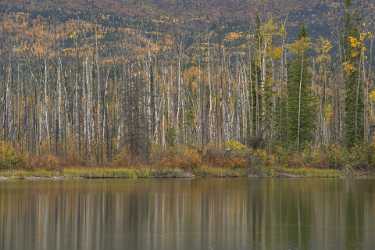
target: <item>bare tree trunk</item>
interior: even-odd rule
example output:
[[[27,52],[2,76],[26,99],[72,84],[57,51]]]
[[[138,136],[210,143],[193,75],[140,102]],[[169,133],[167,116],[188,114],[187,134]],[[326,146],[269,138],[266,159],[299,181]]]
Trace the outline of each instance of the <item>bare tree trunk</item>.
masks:
[[[298,119],[297,136],[297,149],[299,152],[300,148],[300,139],[301,121],[301,111],[302,87],[303,80],[304,66],[304,55],[302,54],[301,68],[300,75],[299,91],[298,106]]]

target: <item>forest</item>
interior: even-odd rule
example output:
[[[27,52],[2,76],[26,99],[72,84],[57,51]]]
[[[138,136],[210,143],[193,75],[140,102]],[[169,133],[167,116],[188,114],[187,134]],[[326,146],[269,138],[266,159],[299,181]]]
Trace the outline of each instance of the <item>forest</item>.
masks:
[[[110,4],[122,14],[99,11],[100,6],[87,13],[77,0],[76,6],[52,13],[48,4],[34,2],[23,5],[17,2],[0,4],[0,170],[29,170],[44,169],[61,171],[75,167],[104,171],[113,168],[120,172],[126,168],[137,169],[177,169],[204,175],[272,175],[281,169],[291,174],[312,171],[335,170],[346,174],[375,170],[375,116],[374,31],[370,12],[374,5],[364,0],[367,11],[355,1],[346,0],[336,6],[335,23],[323,23],[333,19],[328,14],[323,18],[310,19],[296,13],[287,15],[281,11],[273,16],[263,10],[269,7],[252,8],[251,1],[235,1],[227,6],[223,0],[215,12],[210,7],[210,1],[150,1],[151,5],[129,3],[133,8],[120,8],[122,3]],[[245,5],[251,14],[229,18],[229,6],[240,6],[232,9],[235,14]]]

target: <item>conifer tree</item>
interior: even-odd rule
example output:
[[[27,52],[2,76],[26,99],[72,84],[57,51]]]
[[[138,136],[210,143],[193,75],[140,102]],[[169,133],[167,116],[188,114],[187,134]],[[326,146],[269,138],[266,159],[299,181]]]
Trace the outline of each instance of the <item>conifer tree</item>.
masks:
[[[345,7],[344,28],[342,41],[344,50],[343,59],[343,69],[345,84],[345,139],[346,145],[350,147],[357,143],[360,143],[363,139],[364,132],[363,121],[363,110],[364,106],[363,99],[363,84],[360,78],[359,68],[360,66],[360,34],[358,30],[358,22],[353,14],[351,10],[351,0],[345,0]]]
[[[293,54],[293,57],[288,66],[288,124],[288,146],[295,149],[300,150],[305,145],[312,140],[314,125],[314,104],[311,89],[311,75],[309,67],[309,62],[307,52],[310,46],[310,42],[306,30],[304,26],[302,26],[298,39],[290,47]]]

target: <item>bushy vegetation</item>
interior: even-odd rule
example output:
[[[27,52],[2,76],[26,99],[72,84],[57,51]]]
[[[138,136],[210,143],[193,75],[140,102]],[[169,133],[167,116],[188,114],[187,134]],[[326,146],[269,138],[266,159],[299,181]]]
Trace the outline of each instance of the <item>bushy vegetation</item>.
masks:
[[[231,140],[226,143],[220,148],[210,145],[202,149],[190,146],[174,146],[164,150],[158,147],[153,147],[151,157],[147,163],[131,162],[127,149],[119,152],[112,163],[106,166],[101,166],[69,162],[69,164],[61,158],[49,154],[37,156],[19,154],[10,144],[0,142],[0,170],[3,170],[2,176],[12,175],[25,177],[32,176],[50,177],[54,175],[69,177],[94,178],[145,178],[156,177],[173,178],[197,176],[208,177],[239,177],[251,175],[262,176],[294,176],[337,177],[355,172],[371,171],[375,170],[375,144],[357,145],[349,149],[339,145],[331,145],[322,147],[310,146],[305,147],[303,151],[289,151],[283,147],[277,146],[267,150],[263,149],[252,149],[237,141]],[[3,171],[6,170],[13,170],[12,174]]]
[[[307,147],[301,152],[293,151],[295,152],[290,152],[280,149],[274,152],[273,155],[278,158],[277,163],[278,165],[295,168],[304,167],[327,169],[335,169],[342,170],[346,168],[350,168],[356,170],[370,170],[375,169],[375,148],[374,144],[362,145],[357,145],[351,148],[347,148],[336,144],[334,145],[315,147],[311,146]],[[268,159],[273,156],[267,156]]]
[[[375,170],[375,144],[357,145],[349,148],[338,145],[320,146],[307,146],[301,151],[290,151],[283,147],[276,146],[267,150],[263,149],[253,149],[235,140],[229,140],[221,148],[210,145],[202,149],[190,146],[174,146],[164,150],[156,146],[152,147],[151,157],[147,163],[130,161],[131,158],[127,150],[122,150],[117,154],[112,163],[106,166],[91,165],[87,163],[82,166],[82,162],[67,162],[62,158],[49,154],[37,156],[19,154],[10,144],[0,142],[0,168],[2,176],[29,177],[33,176],[46,177],[58,176],[88,178],[149,178],[153,177],[166,178],[183,178],[195,176],[210,177],[242,177],[250,175],[274,177],[337,177],[358,172]],[[3,172],[11,169],[13,172]]]
[[[62,167],[62,161],[57,157],[51,154],[45,154],[47,155],[32,156],[28,156],[27,159],[27,164],[25,164],[25,166],[26,168],[31,170],[35,169],[39,169],[43,168],[46,169],[55,170],[61,167]]]
[[[202,163],[202,156],[195,147],[181,146],[176,146],[170,148],[166,150],[156,149],[152,152],[151,162],[155,167],[160,168],[168,168],[166,169],[180,168],[186,170],[191,170],[201,165]]]
[[[0,170],[3,169],[13,169],[17,168],[22,167],[26,164],[25,163],[24,159],[21,154],[17,153],[17,151],[9,144],[5,142],[0,141]]]

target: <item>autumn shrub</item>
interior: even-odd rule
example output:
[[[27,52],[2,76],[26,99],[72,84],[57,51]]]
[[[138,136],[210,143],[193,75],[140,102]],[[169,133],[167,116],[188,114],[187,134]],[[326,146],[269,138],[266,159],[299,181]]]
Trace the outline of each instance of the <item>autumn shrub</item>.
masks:
[[[17,168],[24,167],[25,163],[24,157],[15,150],[11,145],[5,142],[0,142],[0,169],[13,169]]]
[[[221,163],[222,167],[224,167],[233,169],[238,168],[246,168],[248,165],[248,159],[242,156],[234,155],[230,155],[229,157],[225,159],[222,164]]]
[[[349,149],[342,146],[335,144],[331,145],[318,147],[312,147],[314,146],[307,147],[302,151],[292,151],[287,153],[287,157],[281,160],[282,164],[288,167],[297,168],[301,167],[324,168],[342,169],[347,168],[362,169],[366,169],[370,167],[375,167],[375,145],[357,145]]]
[[[262,149],[257,149],[253,151],[252,151],[251,155],[253,159],[256,159],[259,165],[264,166],[273,166],[280,165],[280,161],[278,158],[278,154],[272,153],[266,150]]]
[[[51,154],[46,154],[42,155],[30,155],[27,157],[27,161],[26,168],[31,169],[35,169],[40,168],[53,170],[57,169],[62,166],[61,165],[62,163],[58,157]]]
[[[305,159],[304,155],[300,152],[296,151],[291,151],[293,152],[289,152],[285,166],[286,165],[287,167],[296,168],[300,168],[305,166]]]
[[[371,144],[360,144],[354,146],[350,148],[346,148],[338,145],[331,145],[325,148],[325,153],[327,157],[328,167],[338,169],[343,169],[348,167],[359,170],[362,169],[367,169],[375,166],[375,145]]]
[[[287,148],[279,145],[272,148],[272,153],[267,153],[261,150],[255,151],[257,156],[263,163],[263,165],[277,166],[281,167],[298,168],[306,167],[317,168],[340,168],[345,164],[346,160],[345,153],[345,149],[336,145],[324,146],[317,146],[311,145],[304,147],[304,149],[300,151],[290,150]]]
[[[244,145],[239,142],[231,140],[224,144],[224,149],[218,148],[212,145],[208,145],[204,150],[203,159],[206,165],[214,167],[227,168],[243,168],[247,167],[250,153],[249,149]]]
[[[356,145],[349,150],[349,154],[347,154],[346,163],[353,168],[359,170],[368,169],[369,167],[373,167],[375,163],[375,155],[374,157],[375,152],[374,145],[370,145],[364,144],[362,145]]]
[[[201,165],[202,161],[201,155],[198,150],[192,147],[186,146],[176,146],[168,149],[160,153],[158,157],[154,156],[152,158],[155,166],[163,168],[180,168],[190,170],[197,167]]]
[[[310,152],[302,152],[291,150],[293,151],[289,151],[286,149],[276,149],[278,150],[272,152],[272,154],[268,153],[266,153],[268,152],[263,150],[259,151],[260,150],[256,151],[256,155],[260,158],[263,164],[263,165],[268,166],[285,167],[292,168],[298,168],[305,167],[311,159],[310,160],[311,157]]]
[[[325,156],[326,156],[327,164],[328,168],[340,169],[344,168],[347,163],[348,154],[350,154],[347,149],[341,146],[336,144],[332,144],[323,148]]]
[[[248,147],[243,144],[235,140],[230,140],[225,143],[225,150],[232,152],[241,153],[247,153],[248,151]]]

